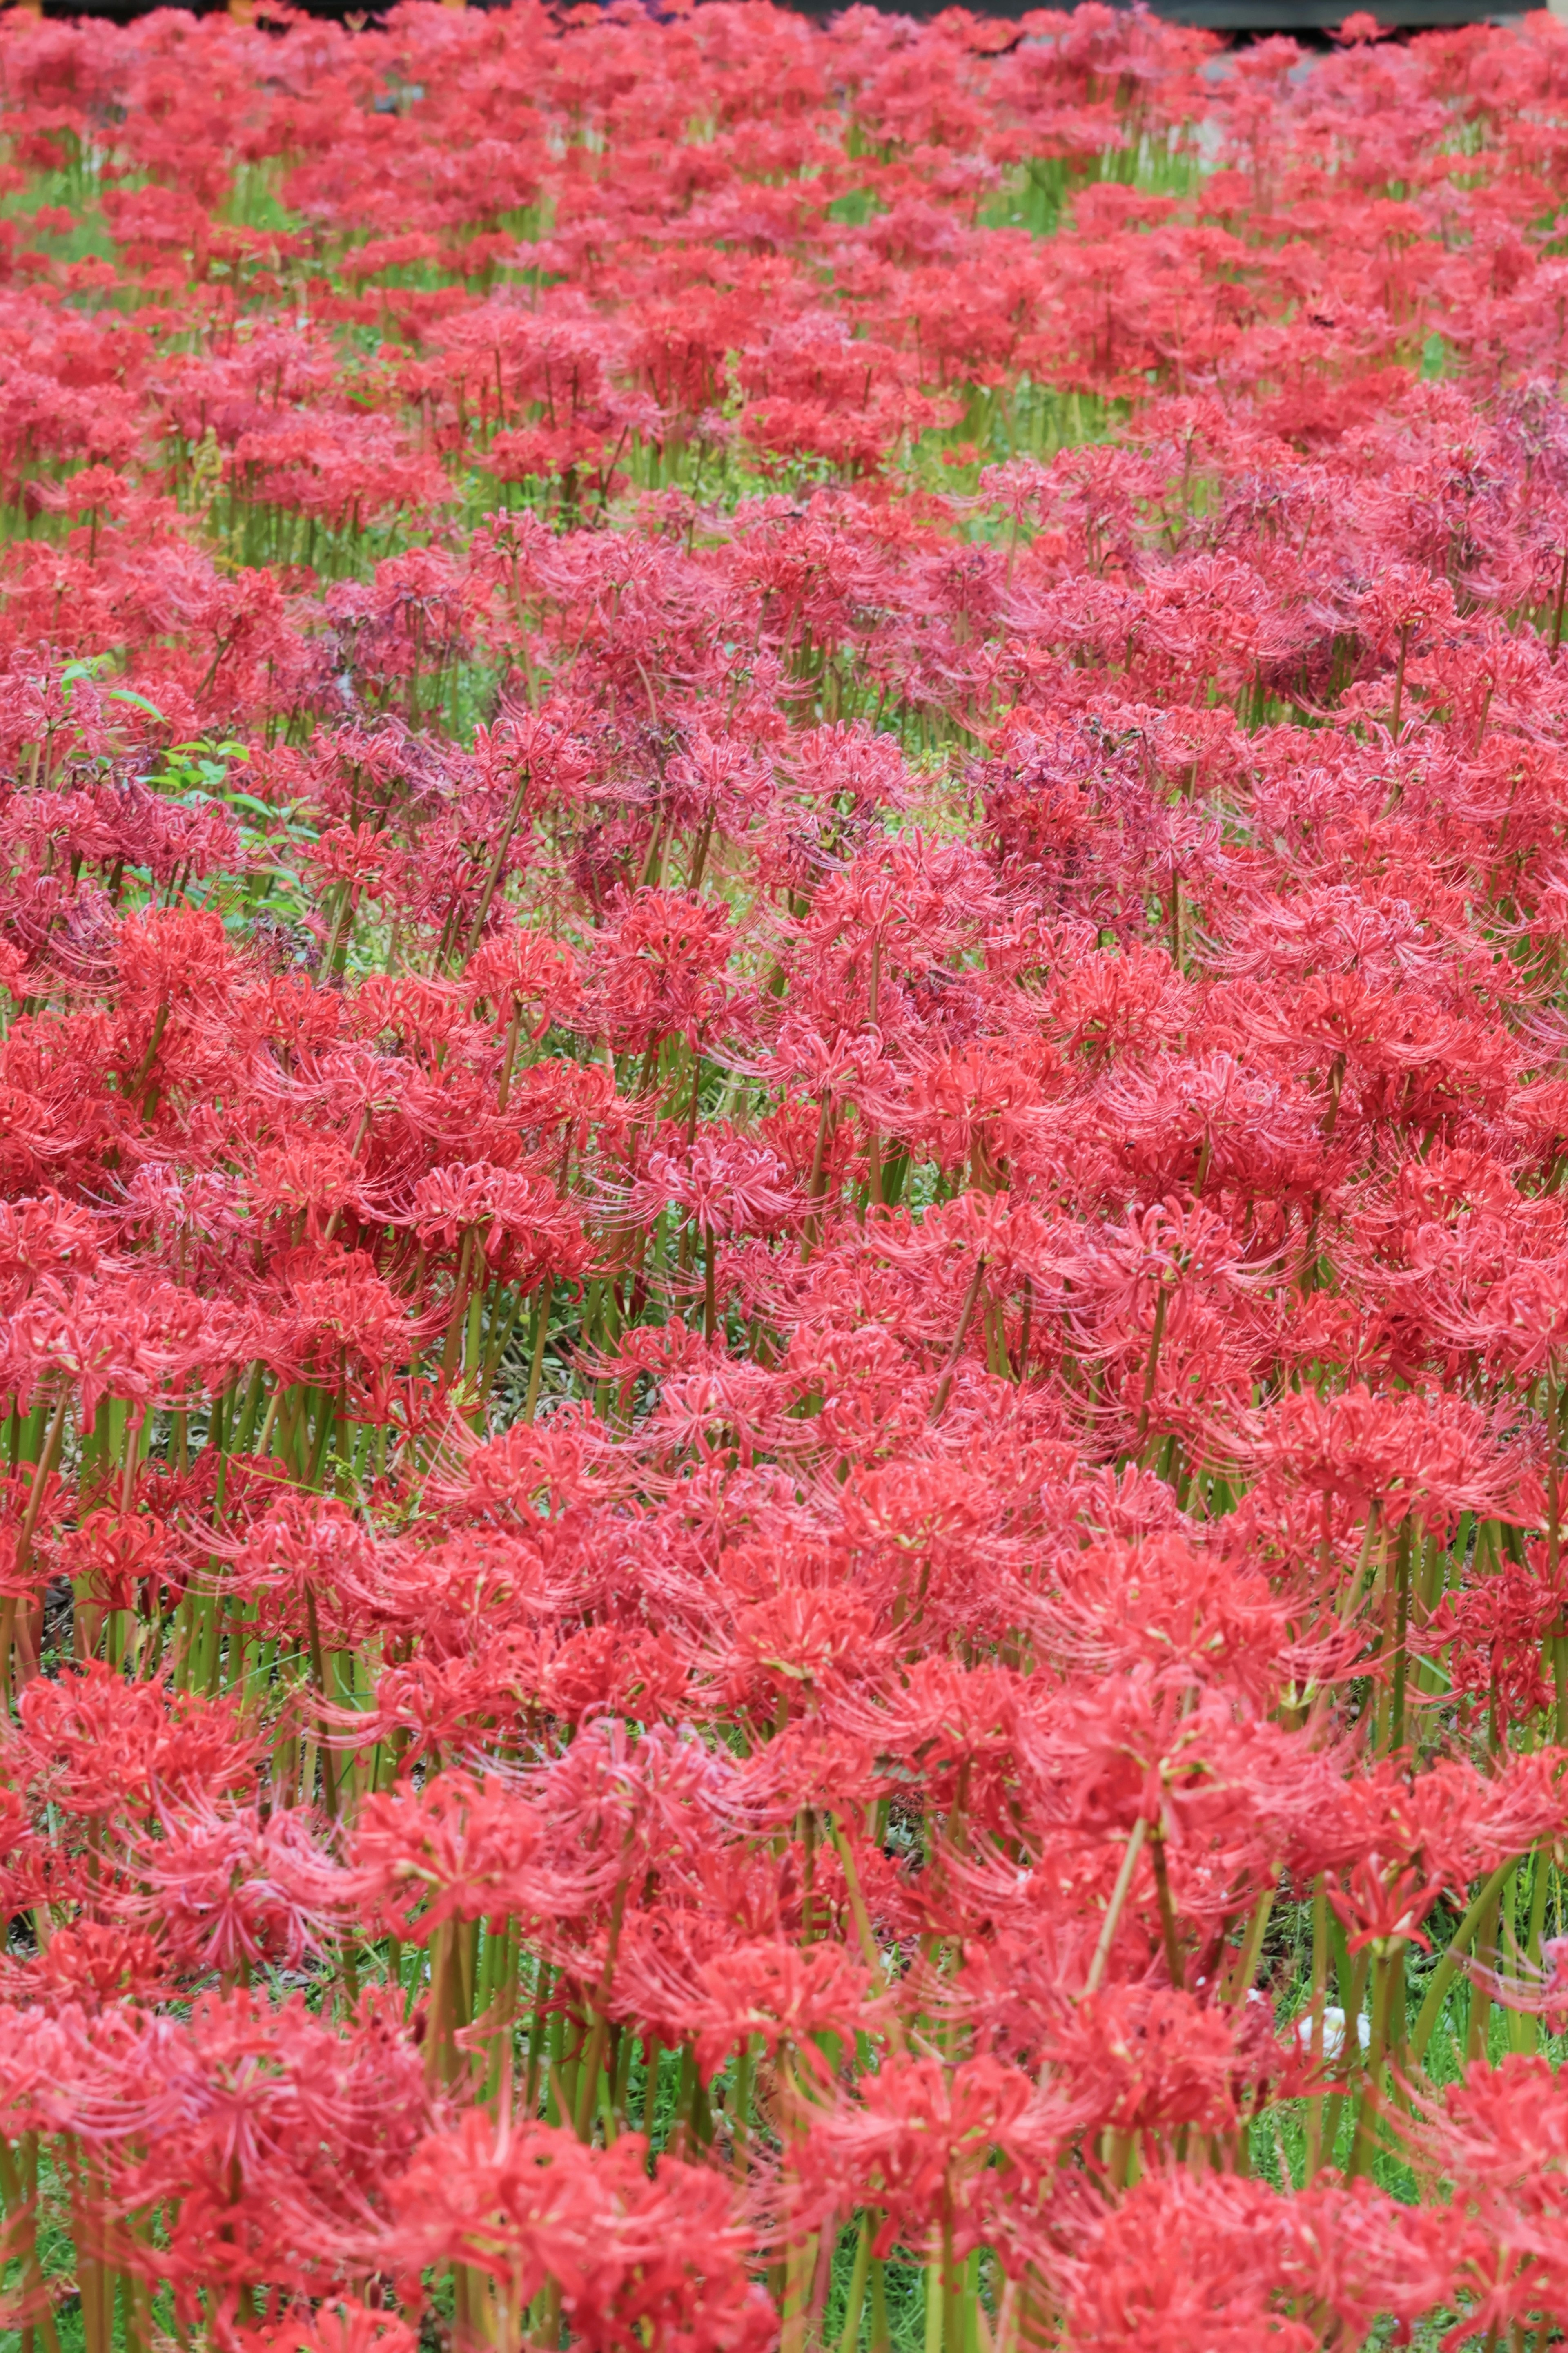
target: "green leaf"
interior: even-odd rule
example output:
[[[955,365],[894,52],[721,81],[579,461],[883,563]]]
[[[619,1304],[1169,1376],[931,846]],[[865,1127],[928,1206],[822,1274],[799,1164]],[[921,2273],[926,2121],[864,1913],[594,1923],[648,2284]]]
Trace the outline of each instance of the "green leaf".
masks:
[[[150,715],[161,724],[168,724],[166,717],[149,699],[131,690],[121,688],[105,690],[106,698],[132,705]]]

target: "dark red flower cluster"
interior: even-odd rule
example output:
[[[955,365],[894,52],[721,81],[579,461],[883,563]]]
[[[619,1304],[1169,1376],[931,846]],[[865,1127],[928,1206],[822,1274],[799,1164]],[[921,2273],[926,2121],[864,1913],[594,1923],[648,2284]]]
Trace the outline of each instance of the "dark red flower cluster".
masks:
[[[1219,45],[1131,10],[809,23],[765,4],[466,12],[403,0],[379,29],[160,12],[126,29],[0,16],[0,2318],[25,2353],[1292,2353],[1393,2342],[1543,2348],[1568,2328],[1568,34],[1546,15],[1392,45],[1358,19],[1332,54]]]

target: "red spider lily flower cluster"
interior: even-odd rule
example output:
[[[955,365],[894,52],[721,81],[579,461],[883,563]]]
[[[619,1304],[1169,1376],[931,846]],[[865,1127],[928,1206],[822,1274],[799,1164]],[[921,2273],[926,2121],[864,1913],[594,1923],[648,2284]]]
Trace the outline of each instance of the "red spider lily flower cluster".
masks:
[[[477,13],[404,0],[376,26],[159,12],[123,30],[0,16],[0,2313],[23,2353],[1134,2353],[1556,2343],[1568,2324],[1568,35],[1547,15],[1393,43],[1356,18],[1331,52],[1219,45],[1130,9],[806,22],[766,4]]]

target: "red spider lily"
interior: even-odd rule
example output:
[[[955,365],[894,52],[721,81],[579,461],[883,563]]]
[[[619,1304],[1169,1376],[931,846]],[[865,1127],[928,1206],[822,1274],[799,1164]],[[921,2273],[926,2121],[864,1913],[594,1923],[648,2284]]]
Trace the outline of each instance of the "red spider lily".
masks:
[[[420,1791],[366,1802],[356,1844],[357,1877],[353,1893],[368,1909],[386,1913],[403,1929],[426,1935],[448,1916],[499,1916],[512,1913],[557,1918],[583,1910],[613,1883],[615,1856],[573,1870],[563,1865],[548,1837],[548,1819],[538,1807],[506,1788],[487,1788],[458,1777],[430,1782]]]
[[[1221,2132],[1233,2129],[1237,2113],[1260,2097],[1288,2063],[1258,2005],[1244,2004],[1238,2014],[1169,1988],[1128,1985],[1089,1997],[1062,2024],[1047,2044],[1053,2074],[1078,2086],[1104,2128],[1144,2136],[1190,2129]]]
[[[1439,2163],[1456,2189],[1455,2288],[1465,2303],[1464,2330],[1521,2325],[1540,2311],[1558,2309],[1562,2299],[1556,2219],[1562,2203],[1562,2109],[1547,2063],[1510,2053],[1498,2069],[1473,2066],[1441,2099],[1422,2102],[1420,2152],[1426,2163]]]
[[[109,1815],[123,1805],[148,1805],[159,1792],[177,1793],[185,1786],[213,1793],[244,1784],[254,1773],[260,1745],[231,1704],[148,1683],[128,1683],[101,1662],[92,1661],[56,1681],[43,1679],[30,1685],[22,1699],[16,1761],[19,1778],[37,1778],[51,1800],[82,1816]]]
[[[171,2281],[182,2304],[207,2283],[227,2298],[248,2280],[278,2278],[300,2288],[331,2275],[389,2171],[405,2163],[428,2116],[418,2061],[374,2011],[342,2039],[311,2019],[298,1997],[270,2012],[242,1993],[201,1999],[183,2031],[165,2020],[105,2044],[92,2088],[75,2105],[76,2128],[109,2155],[110,2203],[104,2217],[112,2248],[137,2270]],[[155,2200],[178,2200],[178,2227],[163,2248],[121,2237],[115,2220]]]
[[[1140,2342],[1172,2349],[1200,2340],[1219,2347],[1310,2347],[1315,2340],[1315,2323],[1304,2316],[1326,2305],[1356,2328],[1374,2308],[1420,2312],[1444,2270],[1420,2223],[1392,2213],[1381,2199],[1349,2199],[1342,2190],[1283,2200],[1259,2183],[1193,2179],[1177,2172],[1152,2176],[1090,2236],[1068,2270],[1074,2335],[1095,2347],[1125,2344],[1134,2330]]]
[[[799,2159],[804,2185],[819,2196],[856,2184],[885,2215],[878,2237],[884,2252],[899,2235],[916,2239],[937,2227],[951,2255],[961,2258],[995,2231],[994,2205],[1010,2194],[1026,2198],[1056,2166],[1071,2124],[1069,2114],[1019,2070],[990,2058],[964,2062],[950,2073],[932,2059],[893,2059],[864,2084],[862,2101],[814,2114]],[[1000,2152],[1005,2171],[994,2167],[994,2152]]]
[[[1544,2018],[1554,2033],[1563,2031],[1559,2021],[1568,2008],[1568,1940],[1560,1936],[1542,1939],[1541,1965],[1525,1967],[1510,1974],[1470,1961],[1470,1974],[1509,2010]]]
[[[836,2033],[849,2017],[874,2027],[878,2012],[867,1995],[861,1972],[833,1947],[803,1951],[790,1945],[737,1946],[703,1965],[699,2000],[681,2023],[696,2030],[695,2050],[699,2069],[709,2079],[735,2049],[756,2038],[770,2057],[787,2044],[805,2070],[826,2077],[829,2071],[814,2035]]]
[[[235,15],[100,26],[1,18],[0,586],[0,2105],[5,2313],[38,2353],[206,2336],[222,2353],[605,2344],[971,2352],[1549,2336],[1563,2318],[1556,2101],[1539,2049],[1563,2014],[1567,965],[1568,490],[1560,34],[1548,16],[1429,37],[1235,49],[1136,10],[817,23],[781,11],[394,10],[384,26],[246,20]]]
[[[413,2353],[417,2333],[395,2315],[365,2306],[350,2296],[342,2296],[270,2324],[236,2329],[237,2340],[250,2353]]]
[[[426,2138],[401,2179],[396,2231],[387,2248],[400,2265],[437,2254],[452,2256],[493,2278],[500,2293],[500,2326],[510,2342],[519,2341],[525,2309],[544,2279],[552,2280],[574,2332],[595,2348],[679,2343],[705,2348],[761,2346],[770,2340],[772,2323],[766,2304],[746,2277],[731,2192],[714,2172],[665,2157],[649,2178],[646,2143],[629,2135],[608,2149],[585,2149],[571,2134],[537,2125],[512,2126],[469,2114],[455,2132]]]
[[[161,1815],[158,1838],[128,1849],[119,1862],[132,1885],[117,1901],[128,1917],[154,1925],[173,1963],[197,1971],[217,1968],[226,1978],[244,1968],[267,1962],[293,1968],[320,1951],[339,1903],[341,1879],[318,1844],[302,1809],[272,1810],[263,1820],[257,1806],[216,1808],[210,1803]]]
[[[18,1994],[37,2006],[34,2015],[51,2012],[68,2019],[79,2012],[89,2017],[127,2003],[140,2007],[169,1999],[174,1975],[157,1937],[142,1930],[81,1918],[73,1925],[58,1928],[36,1960],[16,1972]]]
[[[784,1172],[776,1155],[765,1144],[709,1128],[684,1151],[677,1147],[650,1149],[626,1201],[626,1215],[635,1225],[647,1225],[668,1203],[679,1208],[707,1233],[727,1235],[769,1230],[789,1220],[801,1208],[800,1198],[783,1180]]]

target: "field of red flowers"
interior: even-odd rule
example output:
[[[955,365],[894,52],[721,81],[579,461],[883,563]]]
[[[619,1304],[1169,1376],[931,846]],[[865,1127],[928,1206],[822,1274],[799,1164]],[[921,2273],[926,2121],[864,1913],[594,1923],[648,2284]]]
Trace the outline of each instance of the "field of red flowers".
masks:
[[[0,18],[0,2319],[19,2353],[1295,2353],[1409,2342],[1524,2353],[1568,2329],[1568,31],[1545,15],[1410,41],[1235,51],[1130,11],[807,23],[765,4],[472,13],[402,0],[382,29],[158,13],[128,29]]]

